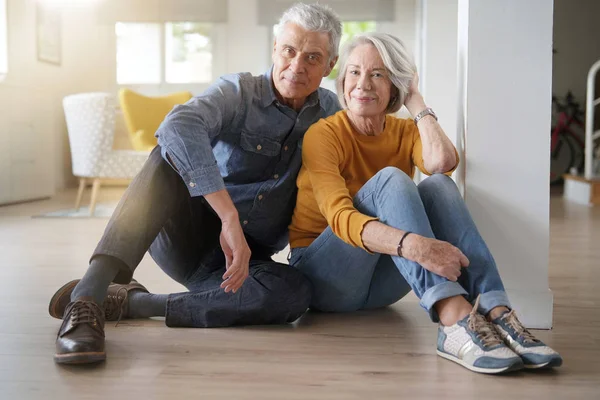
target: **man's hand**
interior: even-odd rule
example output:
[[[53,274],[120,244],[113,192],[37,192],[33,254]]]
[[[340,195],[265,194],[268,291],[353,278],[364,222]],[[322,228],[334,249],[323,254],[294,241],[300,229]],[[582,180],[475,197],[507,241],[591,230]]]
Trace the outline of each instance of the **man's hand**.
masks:
[[[402,253],[406,258],[418,263],[424,268],[451,281],[457,281],[463,267],[468,267],[469,261],[465,255],[456,247],[447,242],[424,237],[419,235],[411,234],[406,238],[405,243],[408,251]]]
[[[227,292],[233,291],[234,294],[243,284],[249,274],[249,262],[251,253],[243,232],[241,225],[237,219],[222,221],[222,228],[220,236],[220,243],[226,259],[226,271],[223,277],[224,280],[220,286]]]

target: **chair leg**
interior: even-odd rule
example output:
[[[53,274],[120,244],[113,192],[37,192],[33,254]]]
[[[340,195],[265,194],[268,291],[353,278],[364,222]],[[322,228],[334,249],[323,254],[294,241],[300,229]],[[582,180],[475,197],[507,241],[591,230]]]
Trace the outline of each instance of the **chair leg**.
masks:
[[[99,178],[95,178],[93,182],[91,200],[89,209],[90,211],[90,216],[93,216],[95,211],[98,195],[101,184],[101,179]]]
[[[85,188],[86,183],[86,179],[84,178],[80,178],[79,182],[79,186],[76,199],[75,207],[76,211],[78,211],[80,207],[82,198]]]

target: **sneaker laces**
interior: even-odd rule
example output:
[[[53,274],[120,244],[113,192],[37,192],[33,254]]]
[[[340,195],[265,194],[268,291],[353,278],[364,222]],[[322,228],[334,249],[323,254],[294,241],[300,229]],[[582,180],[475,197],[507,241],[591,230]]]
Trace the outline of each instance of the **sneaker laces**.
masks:
[[[99,313],[101,316],[101,310],[98,305],[90,301],[77,300],[73,304],[70,310],[70,315],[71,323],[74,327],[78,325],[88,323],[96,326],[99,318]]]
[[[484,316],[478,313],[478,311],[480,296],[478,296],[471,312],[470,312],[467,324],[469,330],[475,333],[477,338],[479,339],[484,347],[493,347],[502,344],[503,342],[492,324],[486,320]]]
[[[114,320],[114,316],[118,311],[118,317],[115,326],[116,327],[118,326],[123,315],[128,296],[128,290],[123,286],[116,291],[115,295],[108,295],[104,303],[105,312],[107,320]],[[119,295],[124,292],[122,296]]]
[[[503,320],[517,333],[517,335],[521,337],[525,343],[538,343],[540,342],[532,333],[528,331],[518,319],[513,309],[503,315],[501,318]]]

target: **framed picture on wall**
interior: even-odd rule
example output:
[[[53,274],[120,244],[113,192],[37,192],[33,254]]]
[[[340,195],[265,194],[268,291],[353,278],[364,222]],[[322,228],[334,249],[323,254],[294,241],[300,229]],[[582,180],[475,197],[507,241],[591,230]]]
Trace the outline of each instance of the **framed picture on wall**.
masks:
[[[53,7],[37,3],[36,8],[36,28],[37,50],[37,57],[39,61],[45,62],[57,65],[61,65],[62,57],[62,41],[61,18],[60,8]]]

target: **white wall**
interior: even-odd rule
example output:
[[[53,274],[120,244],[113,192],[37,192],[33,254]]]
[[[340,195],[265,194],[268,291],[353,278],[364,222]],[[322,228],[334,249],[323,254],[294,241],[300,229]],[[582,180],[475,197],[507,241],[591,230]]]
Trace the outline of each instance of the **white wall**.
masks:
[[[466,129],[466,200],[473,217],[495,258],[511,300],[526,324],[532,327],[549,328],[552,320],[552,296],[548,286],[549,228],[549,150],[550,108],[552,73],[552,0],[459,0],[460,54],[460,73],[464,83],[464,105],[459,120]]]
[[[456,144],[457,102],[457,42],[458,0],[420,0],[423,8],[422,27],[426,40],[422,44],[423,58],[424,64],[422,70],[422,93],[427,104],[433,108],[438,116],[440,124],[450,139]]]
[[[581,105],[585,108],[586,81],[588,72],[593,63],[600,59],[600,0],[554,0],[554,47],[557,51],[553,58],[553,93],[560,97],[564,96],[568,90],[572,90]]]
[[[98,35],[89,10],[85,8],[76,8],[63,16],[63,45],[62,66],[57,66],[38,61],[36,54],[36,12],[34,0],[8,0],[9,44],[9,70],[6,80],[0,84],[0,111],[2,127],[0,135],[0,202],[14,201],[51,195],[57,187],[64,187],[71,178],[66,130],[62,113],[61,100],[64,95],[74,91],[100,90],[104,86],[102,76],[105,67],[101,52],[95,51],[102,46],[102,38]]]

